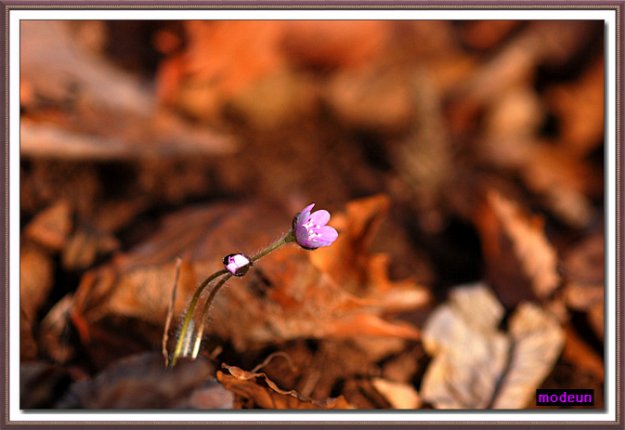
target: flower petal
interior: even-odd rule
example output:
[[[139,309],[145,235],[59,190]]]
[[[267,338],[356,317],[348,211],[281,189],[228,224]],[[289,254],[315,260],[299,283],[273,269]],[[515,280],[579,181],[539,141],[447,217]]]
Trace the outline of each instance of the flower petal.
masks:
[[[312,203],[306,207],[296,216],[294,224],[296,225],[300,225],[306,222],[310,216],[310,212],[315,205],[315,203]]]
[[[317,225],[318,226],[325,226],[330,219],[330,213],[326,210],[318,210],[310,215],[309,219],[312,220],[313,224]]]
[[[308,231],[305,227],[300,224],[301,225],[296,225],[295,230],[295,236],[297,243],[301,246],[306,247],[310,247],[314,246],[309,239],[308,235]]]
[[[337,230],[332,227],[328,226],[324,226],[324,227],[317,229],[316,232],[321,235],[314,240],[320,244],[324,244],[321,246],[327,246],[331,244],[338,238],[338,234]]]

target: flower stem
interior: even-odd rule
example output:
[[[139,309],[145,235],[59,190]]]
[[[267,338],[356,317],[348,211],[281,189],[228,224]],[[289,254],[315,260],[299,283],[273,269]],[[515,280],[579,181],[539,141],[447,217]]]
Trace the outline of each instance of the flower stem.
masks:
[[[267,247],[262,250],[257,254],[255,256],[251,257],[251,261],[254,262],[267,255],[275,250],[281,246],[287,243],[295,241],[295,237],[292,231],[291,231]]]
[[[188,329],[200,296],[203,291],[212,281],[220,276],[228,273],[227,270],[223,269],[206,278],[198,287],[194,293],[185,316],[172,358],[170,365],[170,367],[175,366],[177,359],[180,355],[183,347],[184,339],[188,337],[186,333]]]
[[[185,316],[170,364],[170,367],[174,367],[178,359],[183,353],[183,347],[185,340],[189,338],[187,334],[192,319],[200,297],[205,288],[213,281],[223,275],[227,275],[222,277],[211,291],[205,303],[200,317],[202,322],[200,328],[195,336],[194,345],[192,353],[192,358],[196,358],[205,324],[204,319],[215,296],[220,289],[232,276],[227,270],[223,269],[207,277],[198,287],[194,293]],[[286,243],[295,241],[295,237],[293,231],[289,232],[254,256],[249,259],[252,263],[267,255]]]
[[[206,316],[211,304],[215,297],[217,293],[221,288],[233,275],[229,274],[220,279],[210,293],[204,304],[200,317],[201,324],[197,332],[191,357],[194,359],[196,358],[198,354],[201,341],[203,334],[206,321]]]

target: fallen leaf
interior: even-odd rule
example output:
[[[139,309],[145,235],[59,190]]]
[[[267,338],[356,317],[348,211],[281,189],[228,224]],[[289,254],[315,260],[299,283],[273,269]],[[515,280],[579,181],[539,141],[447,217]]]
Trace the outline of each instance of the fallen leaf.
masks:
[[[366,130],[376,133],[385,132],[396,133],[407,128],[413,119],[412,110],[412,101],[410,97],[410,81],[401,70],[380,70],[379,64],[375,63],[365,68],[347,69],[335,74],[327,87],[326,98],[330,107],[338,119],[350,127],[359,130]]]
[[[50,255],[40,247],[35,245],[25,243],[21,246],[20,253],[20,307],[25,317],[33,322],[37,321],[37,313],[46,301],[52,287],[54,266]]]
[[[78,382],[72,385],[67,395],[60,399],[55,407],[66,409],[84,408],[89,409],[159,409],[175,407],[189,407],[190,397],[199,395],[197,390],[212,390],[214,403],[198,402],[197,396],[194,402],[207,409],[232,409],[232,400],[229,394],[222,389],[212,377],[215,368],[205,359],[201,358],[192,362],[183,360],[173,369],[164,368],[162,356],[157,352],[149,352],[136,355],[120,360],[100,373],[95,378]]]
[[[342,393],[350,404],[356,409],[362,410],[387,409],[391,408],[391,405],[388,399],[377,390],[370,379],[361,377],[354,377],[346,380],[343,384]]]
[[[582,156],[587,154],[602,144],[604,133],[604,93],[605,89],[604,80],[604,61],[594,61],[581,77],[573,82],[555,86],[548,91],[546,99],[562,123],[561,126],[562,134],[559,142],[569,151]]]
[[[72,212],[69,204],[66,200],[61,200],[37,214],[24,230],[24,236],[52,250],[57,251],[61,250],[64,246],[72,229]]]
[[[67,270],[77,270],[84,269],[92,265],[92,264],[98,256],[107,254],[119,248],[119,241],[112,235],[89,228],[85,226],[80,226],[70,237],[62,255],[62,265]]]
[[[76,351],[75,332],[73,331],[69,317],[73,300],[73,296],[69,293],[56,303],[43,319],[40,324],[40,342],[44,353],[55,362],[63,364],[76,357]]]
[[[460,30],[464,43],[474,49],[486,50],[495,47],[504,41],[512,32],[517,31],[527,24],[523,21],[511,20],[480,20],[478,21],[464,21]]]
[[[389,21],[349,21],[334,20],[330,21],[283,21],[284,32],[280,40],[280,46],[288,61],[296,65],[325,70],[341,67],[346,68],[355,68],[376,60],[382,49],[387,45],[392,26]]]
[[[563,346],[564,334],[556,319],[531,303],[522,303],[510,319],[508,334],[497,329],[505,310],[486,286],[479,284],[455,288],[451,293],[449,302],[438,307],[426,322],[423,335],[425,350],[434,357],[425,374],[421,387],[421,398],[440,409],[513,409],[524,408],[533,397],[536,389],[551,370]]]
[[[371,255],[367,249],[379,217],[377,199],[352,203],[350,216],[341,216],[349,229],[333,246],[340,248],[338,258],[354,258],[352,269],[343,273],[338,266],[330,264],[333,255],[315,256],[325,250],[307,252],[296,246],[285,247],[259,261],[245,278],[234,280],[217,295],[211,309],[207,331],[229,340],[240,350],[254,344],[263,344],[297,338],[349,337],[366,335],[419,339],[420,333],[416,328],[405,322],[395,322],[383,318],[383,314],[418,308],[428,301],[429,294],[425,289],[408,280],[395,282],[388,279],[385,268],[388,261]],[[88,342],[90,327],[109,315],[121,315],[160,325],[164,322],[175,270],[174,259],[178,256],[189,263],[188,276],[183,269],[175,311],[178,315],[196,286],[192,279],[200,273],[204,276],[222,268],[222,256],[238,249],[259,249],[267,244],[289,225],[291,218],[275,206],[259,204],[218,205],[208,208],[183,211],[168,218],[153,238],[127,254],[118,256],[110,265],[102,267],[85,275],[77,292],[73,311],[83,341]],[[359,290],[358,296],[345,288]],[[223,325],[219,321],[231,321]]]
[[[27,21],[21,28],[21,41],[20,52],[22,89],[24,114],[20,126],[20,154],[30,159],[34,158],[84,160],[121,160],[153,158],[157,153],[169,156],[221,155],[234,152],[235,146],[232,137],[196,126],[174,115],[156,109],[156,98],[140,80],[116,67],[79,44],[71,32],[71,23],[62,21]]]
[[[332,398],[322,402],[304,398],[294,390],[282,390],[263,372],[256,373],[246,371],[237,367],[222,364],[222,366],[228,373],[220,371],[217,372],[217,380],[222,383],[224,387],[249,402],[256,407],[267,409],[354,409],[342,396],[336,398]]]
[[[604,371],[604,361],[576,332],[569,324],[565,328],[565,334],[566,334],[563,352],[563,358],[570,362],[575,364],[577,368],[584,370],[594,375],[600,381],[604,381],[605,372]]]
[[[283,33],[283,24],[275,21],[187,21],[184,25],[187,41],[185,50],[181,57],[175,73],[169,72],[160,75],[159,87],[164,87],[159,91],[179,109],[204,121],[214,121],[226,101],[240,94],[255,82],[282,68],[285,64],[283,55],[279,52],[279,42]]]
[[[52,408],[58,399],[67,388],[73,381],[71,374],[67,369],[41,361],[32,361],[34,362],[21,363],[19,376],[20,390],[20,409],[47,409]]]
[[[602,231],[601,232],[589,237],[577,244],[565,255],[563,263],[563,270],[565,281],[563,296],[566,303],[570,308],[579,311],[585,311],[598,304],[603,308],[604,298],[604,274],[605,266],[604,249],[605,243]]]
[[[496,192],[489,192],[485,204],[478,213],[475,221],[479,229],[486,261],[488,277],[505,306],[512,307],[524,300],[530,300],[535,297],[542,299],[549,297],[560,284],[560,276],[557,270],[557,253],[544,234],[542,217],[536,216],[525,216],[517,205]]]
[[[554,146],[548,142],[542,142],[536,144],[530,149],[527,160],[522,166],[520,174],[529,189],[535,192],[544,200],[547,207],[563,221],[576,228],[585,228],[595,217],[595,211],[589,198],[594,194],[600,193],[603,186],[602,177],[593,172],[591,165],[584,160],[573,156],[570,152]]]
[[[414,387],[408,384],[395,382],[380,378],[376,378],[372,380],[373,386],[386,398],[394,409],[418,409],[421,404],[420,398]]]

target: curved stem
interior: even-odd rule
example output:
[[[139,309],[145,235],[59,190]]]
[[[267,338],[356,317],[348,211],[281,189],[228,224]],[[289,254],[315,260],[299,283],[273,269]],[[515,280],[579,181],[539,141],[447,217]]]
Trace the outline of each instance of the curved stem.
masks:
[[[217,272],[216,272],[204,280],[198,287],[194,293],[185,316],[172,358],[170,365],[171,368],[176,364],[177,358],[180,356],[188,328],[198,302],[200,296],[204,290],[212,281],[220,276],[228,273],[228,270],[223,269]]]
[[[215,297],[217,293],[233,275],[229,274],[219,280],[211,291],[210,294],[204,304],[200,317],[201,324],[198,330],[195,338],[194,345],[191,357],[195,359],[197,356],[206,321],[206,316],[211,304]]]
[[[199,345],[205,324],[204,320],[210,306],[216,294],[232,275],[227,270],[223,269],[205,279],[198,287],[194,293],[185,316],[172,358],[170,363],[170,367],[174,367],[180,354],[181,355],[185,341],[188,337],[187,332],[200,297],[205,288],[214,280],[223,275],[226,275],[215,285],[206,301],[201,314],[201,324],[200,329],[196,335],[192,356],[195,358],[199,349]],[[254,256],[249,259],[254,262],[267,255],[286,243],[295,241],[295,237],[292,230]]]

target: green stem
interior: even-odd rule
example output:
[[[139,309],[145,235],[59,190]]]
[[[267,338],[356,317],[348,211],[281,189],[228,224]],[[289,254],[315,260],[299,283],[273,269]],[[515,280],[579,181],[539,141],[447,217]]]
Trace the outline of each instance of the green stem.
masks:
[[[200,296],[209,283],[220,276],[229,273],[224,269],[213,274],[204,280],[198,287],[194,293],[185,316],[183,323],[171,361],[170,367],[174,367],[179,356],[180,356],[188,328],[198,302]]]
[[[204,304],[200,318],[201,324],[197,332],[192,353],[192,358],[196,359],[198,352],[206,321],[206,316],[211,304],[215,297],[217,293],[221,288],[233,275],[229,274],[220,279],[215,286],[211,291],[210,294]]]
[[[170,367],[174,367],[183,350],[184,340],[188,337],[187,332],[200,297],[205,288],[214,280],[223,275],[227,275],[220,279],[211,292],[205,303],[201,316],[202,323],[196,336],[193,351],[193,359],[197,354],[199,347],[199,342],[203,333],[205,316],[216,294],[232,275],[227,270],[223,269],[205,279],[198,287],[194,293],[185,316],[172,358],[170,363]],[[289,232],[254,256],[249,259],[254,262],[267,255],[286,243],[295,241],[294,232],[290,231]]]
[[[262,250],[257,254],[255,256],[251,257],[251,261],[254,262],[267,255],[284,244],[295,241],[295,237],[292,231],[291,231],[273,243],[266,248]]]

